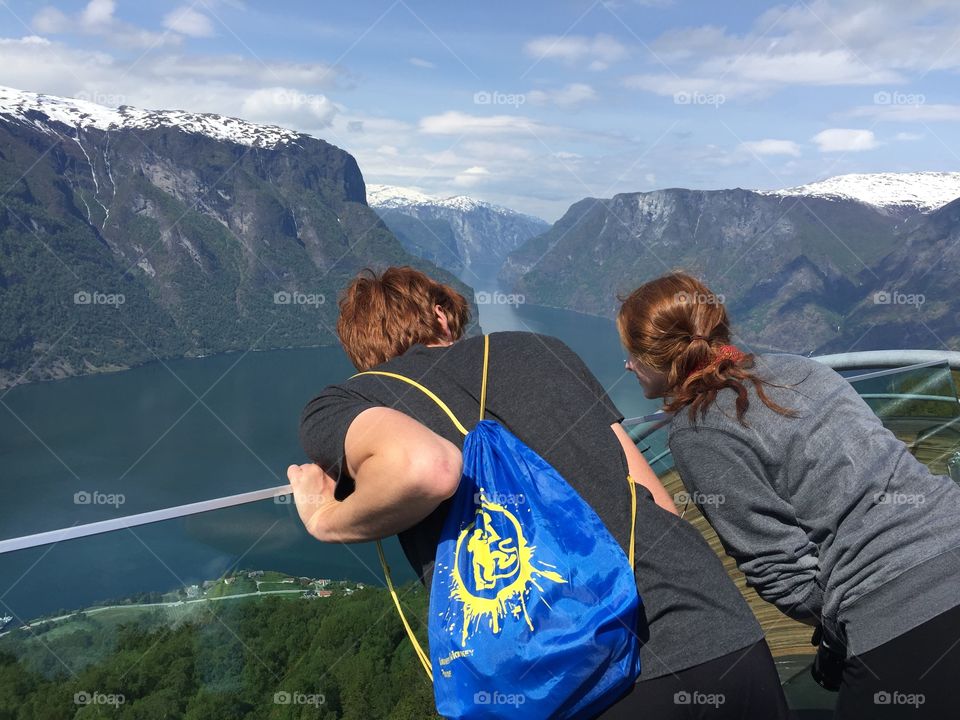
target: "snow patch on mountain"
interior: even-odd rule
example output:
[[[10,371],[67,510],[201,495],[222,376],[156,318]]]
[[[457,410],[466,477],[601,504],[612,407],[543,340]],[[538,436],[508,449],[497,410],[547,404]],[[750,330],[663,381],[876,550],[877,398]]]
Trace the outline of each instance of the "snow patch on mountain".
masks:
[[[432,196],[415,189],[390,185],[376,184],[368,184],[366,188],[367,192],[367,202],[370,207],[400,210],[416,207],[424,207],[441,208],[463,212],[468,212],[479,209],[486,209],[496,213],[527,217],[534,221],[542,223],[541,219],[530,216],[505,207],[478,200],[462,195],[443,197]]]
[[[169,127],[178,129],[188,133],[205,135],[219,141],[229,142],[252,147],[273,148],[290,143],[294,143],[305,135],[299,132],[275,126],[257,124],[234,118],[213,114],[171,110],[153,111],[124,106],[113,108],[87,101],[28,92],[0,86],[0,114],[30,125],[48,134],[60,134],[59,124],[75,130],[91,128],[106,131],[130,129],[141,130]]]
[[[960,172],[910,172],[906,173],[868,173],[839,175],[818,182],[772,191],[757,191],[762,194],[785,196],[807,196],[834,199],[852,199],[889,210],[911,210],[925,213],[930,212],[960,197]]]

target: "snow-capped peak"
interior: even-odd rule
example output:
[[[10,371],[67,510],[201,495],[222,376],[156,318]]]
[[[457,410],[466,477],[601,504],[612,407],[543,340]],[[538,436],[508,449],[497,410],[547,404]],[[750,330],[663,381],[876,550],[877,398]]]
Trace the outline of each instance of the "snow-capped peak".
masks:
[[[475,199],[462,195],[443,197],[432,196],[412,188],[378,184],[368,184],[366,188],[368,205],[375,208],[400,209],[415,206],[427,206],[444,208],[466,212],[480,208],[485,208],[499,213],[520,214],[510,209]]]
[[[381,207],[394,209],[411,205],[425,205],[438,203],[439,199],[435,197],[411,188],[379,184],[367,184],[366,188],[368,205],[372,207]]]
[[[93,128],[101,130],[148,129],[163,127],[174,127],[188,133],[205,135],[217,140],[249,146],[270,148],[293,142],[303,137],[303,133],[275,126],[254,124],[243,120],[214,114],[196,113],[174,110],[151,111],[124,106],[113,108],[82,100],[33,93],[0,86],[0,116],[11,117],[51,134],[59,132],[51,123],[64,125],[70,128]]]
[[[960,172],[908,172],[904,173],[873,173],[840,175],[809,184],[774,191],[758,191],[764,194],[787,196],[800,195],[829,198],[853,199],[888,210],[930,212],[960,197]]]

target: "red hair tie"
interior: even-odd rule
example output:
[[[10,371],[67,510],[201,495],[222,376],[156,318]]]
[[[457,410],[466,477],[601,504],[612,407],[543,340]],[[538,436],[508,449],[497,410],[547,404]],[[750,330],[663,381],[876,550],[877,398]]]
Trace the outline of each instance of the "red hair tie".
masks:
[[[710,366],[728,359],[736,363],[741,362],[747,355],[734,345],[722,345],[716,351],[715,355],[712,359],[699,364],[690,375],[702,372]]]

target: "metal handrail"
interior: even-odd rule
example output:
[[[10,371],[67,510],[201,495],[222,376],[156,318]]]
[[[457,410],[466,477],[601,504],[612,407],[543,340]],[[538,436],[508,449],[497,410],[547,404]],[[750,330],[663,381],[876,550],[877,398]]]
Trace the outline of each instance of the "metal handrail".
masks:
[[[268,499],[290,494],[292,490],[291,485],[284,485],[202,501],[116,518],[39,533],[0,541],[0,554],[78,538],[206,512]]]
[[[663,411],[659,411],[654,413],[642,416],[624,419],[621,423],[624,427],[629,427],[649,422],[655,422],[672,419],[672,414]]]
[[[863,393],[859,396],[865,399],[881,399],[911,401],[920,401],[943,402],[955,405],[959,404],[957,398],[945,396],[908,393]]]
[[[863,351],[819,356],[810,358],[824,363],[837,370],[879,367],[902,367],[926,363],[936,364],[946,361],[952,369],[960,370],[960,352],[950,351],[924,350],[880,350],[876,351]]]
[[[898,367],[851,376],[846,378],[850,383],[855,382],[905,373],[915,370],[944,365],[949,370],[949,362],[945,359],[941,359],[917,363],[912,365]]]

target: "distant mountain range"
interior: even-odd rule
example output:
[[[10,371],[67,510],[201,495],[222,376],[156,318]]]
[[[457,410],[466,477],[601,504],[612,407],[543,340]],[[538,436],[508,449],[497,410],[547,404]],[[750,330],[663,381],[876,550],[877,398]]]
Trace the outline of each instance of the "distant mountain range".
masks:
[[[408,251],[450,270],[470,285],[491,281],[495,278],[508,254],[518,248],[529,239],[546,231],[550,225],[541,219],[462,195],[443,198],[433,197],[410,188],[371,184],[367,186],[367,200]]]
[[[549,230],[509,255],[500,276],[505,288],[525,294],[526,301],[611,317],[618,306],[617,295],[672,269],[681,268],[700,275],[727,300],[743,343],[803,353],[893,347],[955,347],[960,340],[960,297],[956,291],[960,252],[960,201],[960,173],[889,173],[873,175],[848,175],[781,191],[669,189],[580,200]]]
[[[0,388],[18,382],[124,368],[154,359],[221,352],[334,343],[337,293],[360,267],[410,263],[453,283],[470,298],[473,291],[433,264],[407,252],[366,203],[364,180],[353,156],[319,139],[288,130],[215,115],[105,107],[86,102],[0,88]]]
[[[960,173],[890,173],[842,176],[778,191],[669,189],[579,200],[553,226],[527,215],[462,196],[438,198],[414,190],[366,184],[353,156],[321,140],[298,132],[215,115],[107,107],[0,87],[0,385],[125,368],[157,358],[333,343],[337,293],[361,267],[411,263],[473,295],[469,285],[486,284],[498,274],[502,289],[522,293],[528,302],[613,317],[617,295],[673,268],[684,268],[700,275],[727,299],[742,343],[803,353],[889,347],[955,347],[960,340],[960,298],[956,292],[960,246]]]

